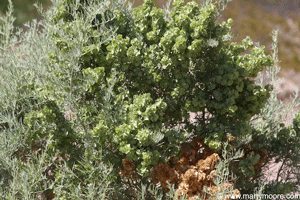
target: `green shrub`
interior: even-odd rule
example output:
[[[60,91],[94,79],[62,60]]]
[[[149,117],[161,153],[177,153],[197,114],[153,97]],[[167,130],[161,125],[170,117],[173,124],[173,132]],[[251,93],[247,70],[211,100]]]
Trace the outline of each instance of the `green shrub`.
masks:
[[[133,10],[122,1],[78,0],[55,0],[52,7],[44,14],[41,22],[32,21],[27,32],[15,31],[12,25],[13,21],[9,12],[2,20],[4,24],[1,28],[1,53],[0,59],[1,81],[0,121],[1,149],[1,189],[3,198],[38,198],[42,196],[60,199],[93,199],[97,197],[115,199],[134,199],[141,195],[148,199],[155,198],[150,192],[144,193],[151,182],[151,170],[160,162],[166,162],[179,155],[182,145],[188,143],[196,136],[201,136],[207,145],[221,155],[231,147],[245,151],[245,156],[239,159],[238,167],[232,170],[238,176],[237,185],[240,190],[254,190],[260,180],[262,166],[271,160],[261,158],[266,148],[271,158],[287,158],[283,148],[275,148],[281,142],[283,147],[288,144],[279,139],[290,137],[290,143],[297,142],[299,118],[295,118],[293,127],[279,126],[278,122],[267,115],[269,98],[272,94],[272,85],[256,84],[254,79],[264,67],[273,65],[275,57],[264,54],[264,46],[255,46],[249,37],[245,38],[240,45],[231,41],[233,37],[230,32],[232,20],[218,24],[216,20],[226,4],[223,0],[214,5],[209,1],[200,7],[197,3],[191,2],[184,6],[183,0],[174,0],[173,9],[165,13],[154,6],[153,1],[148,0],[141,6]],[[131,180],[120,176],[120,171],[124,170],[124,159],[137,165],[136,177]],[[31,187],[20,187],[16,182],[19,173],[26,177],[19,183],[25,184],[32,176],[30,169],[35,167],[38,169],[39,176]],[[296,162],[298,143],[294,144],[292,152],[294,157],[288,157],[292,162]],[[260,126],[257,120],[261,117],[271,121]],[[166,197],[165,193],[152,188],[152,193]],[[218,185],[230,179],[227,175],[224,179],[220,174]],[[229,137],[233,137],[236,142],[226,145]],[[191,120],[192,112],[196,117]],[[256,143],[265,140],[269,141],[264,143]],[[247,137],[254,140],[242,140]],[[254,183],[249,186],[249,179]]]

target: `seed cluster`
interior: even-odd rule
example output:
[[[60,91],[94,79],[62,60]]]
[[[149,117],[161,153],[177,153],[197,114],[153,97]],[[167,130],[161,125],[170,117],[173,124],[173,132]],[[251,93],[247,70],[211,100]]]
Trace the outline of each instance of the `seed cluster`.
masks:
[[[216,164],[221,160],[218,154],[214,152],[214,150],[205,145],[202,138],[196,137],[192,142],[182,147],[182,151],[180,159],[174,158],[168,163],[160,163],[156,166],[152,172],[152,179],[155,184],[160,183],[165,191],[169,192],[169,184],[174,184],[176,187],[176,193],[179,197],[182,196],[188,197],[189,200],[197,199],[199,196],[203,199],[206,199],[213,196],[209,195],[210,194],[215,194],[232,188],[232,183],[225,183],[219,188],[214,184],[213,180],[216,175],[217,171],[215,169]],[[235,195],[239,195],[239,191],[235,189]],[[209,194],[204,192],[204,187],[206,190]]]
[[[123,160],[122,158],[122,162],[124,170],[120,170],[120,175],[123,177],[130,179],[134,179],[138,177],[137,174],[136,169],[136,165],[135,165],[133,160],[131,160],[131,161],[126,158],[124,158]]]

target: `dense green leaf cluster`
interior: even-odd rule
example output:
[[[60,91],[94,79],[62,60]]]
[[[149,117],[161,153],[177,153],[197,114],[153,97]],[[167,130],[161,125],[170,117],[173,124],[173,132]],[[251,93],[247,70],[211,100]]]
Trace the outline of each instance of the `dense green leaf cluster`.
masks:
[[[147,1],[133,12],[138,38],[120,36],[112,41],[112,44],[108,46],[108,58],[113,60],[112,66],[121,71],[120,79],[122,84],[129,89],[131,96],[136,93],[150,93],[153,98],[162,98],[167,104],[165,125],[179,124],[184,118],[187,129],[198,135],[204,135],[211,144],[217,144],[222,141],[226,140],[226,132],[236,136],[246,135],[252,132],[248,122],[253,115],[257,114],[268,98],[269,86],[264,87],[254,86],[252,81],[247,77],[255,77],[264,65],[272,65],[272,60],[264,54],[264,47],[254,47],[249,54],[240,55],[254,46],[249,37],[242,41],[242,45],[230,44],[230,20],[226,23],[216,24],[215,14],[217,9],[214,5],[210,5],[200,10],[196,3],[192,2],[184,6],[182,1],[175,1],[170,16],[170,21],[165,21],[162,12],[154,6],[153,1]],[[202,117],[197,118],[196,125],[190,123],[189,112],[200,112]]]
[[[46,137],[53,139],[49,146],[54,152],[58,150],[64,152],[71,152],[72,143],[76,142],[76,136],[73,130],[61,111],[60,111],[55,103],[50,101],[44,104],[38,111],[35,110],[27,114],[24,120],[25,124],[28,124],[29,133],[26,138],[30,141],[34,141]]]

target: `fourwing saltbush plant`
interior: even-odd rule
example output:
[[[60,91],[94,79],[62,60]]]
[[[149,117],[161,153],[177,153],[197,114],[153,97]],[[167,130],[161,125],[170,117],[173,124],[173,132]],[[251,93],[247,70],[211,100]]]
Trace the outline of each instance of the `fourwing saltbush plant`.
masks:
[[[196,136],[201,136],[209,147],[220,153],[230,136],[238,141],[242,138],[250,138],[253,142],[244,142],[231,145],[246,152],[238,163],[238,167],[233,171],[239,177],[237,186],[241,189],[255,189],[256,181],[260,181],[262,156],[265,149],[272,158],[279,158],[286,167],[291,161],[296,168],[297,160],[297,139],[299,119],[295,117],[293,126],[286,127],[277,121],[272,121],[268,115],[272,110],[264,106],[266,102],[275,102],[269,99],[272,88],[270,85],[256,84],[254,79],[265,66],[272,66],[275,61],[264,53],[264,46],[254,45],[249,36],[239,44],[231,42],[233,38],[231,31],[232,19],[220,24],[215,21],[228,1],[219,1],[219,7],[209,1],[205,1],[200,8],[196,2],[190,2],[185,5],[183,0],[174,0],[172,9],[164,14],[162,10],[155,7],[153,1],[148,0],[141,6],[132,10],[130,6],[125,6],[125,1],[91,0],[52,0],[53,6],[44,14],[41,22],[32,21],[27,32],[14,32],[10,10],[6,17],[1,18],[1,51],[0,62],[1,78],[0,99],[1,185],[3,199],[9,194],[13,198],[37,198],[42,195],[48,198],[66,199],[71,198],[92,199],[96,197],[115,199],[132,199],[145,190],[138,186],[151,183],[151,170],[160,162],[166,162],[170,159],[179,155],[181,145]],[[127,181],[119,175],[124,159],[137,165],[137,173],[134,179]],[[33,177],[29,168],[37,167],[39,175],[31,186],[26,181]],[[275,148],[280,142],[294,149],[287,151],[283,148]],[[19,182],[29,187],[21,187],[17,182],[19,173],[27,176]],[[287,136],[291,139],[289,143],[283,142],[282,138]],[[257,122],[262,115],[264,123]],[[277,178],[278,188],[283,186]],[[254,180],[254,184],[247,186],[250,180]],[[269,141],[261,144],[261,139]],[[192,112],[196,116],[191,120]]]
[[[158,161],[161,150],[157,147],[155,142],[149,145],[148,140],[155,141],[149,137],[159,130],[164,136],[160,142],[164,148],[175,141],[185,137],[184,132],[192,133],[196,135],[202,135],[211,148],[220,149],[221,141],[226,141],[228,132],[235,137],[250,134],[252,130],[249,121],[253,115],[258,114],[269,96],[270,86],[255,86],[253,81],[248,77],[255,77],[260,70],[266,65],[272,65],[272,59],[264,54],[264,47],[254,46],[250,38],[243,40],[242,45],[228,42],[232,39],[230,32],[231,20],[220,24],[216,24],[216,6],[212,4],[200,9],[197,3],[191,2],[184,6],[183,1],[174,1],[172,10],[169,16],[170,20],[165,21],[162,11],[156,8],[152,1],[146,1],[143,5],[134,10],[135,32],[135,37],[120,35],[107,47],[107,60],[110,64],[110,68],[117,72],[119,78],[116,84],[128,91],[128,97],[123,101],[134,102],[128,107],[137,106],[137,99],[143,99],[148,102],[149,108],[141,107],[139,118],[141,122],[128,117],[121,127],[116,129],[116,136],[120,138],[118,143],[121,152],[126,154],[135,161],[143,159],[139,167],[141,174]],[[142,132],[136,129],[144,129],[145,125],[151,127],[152,123],[160,128]],[[148,109],[159,103],[163,106],[157,106],[155,111],[149,112]],[[191,111],[198,114],[192,122],[190,116]],[[178,133],[174,132],[174,128],[183,123]],[[145,140],[141,140],[140,134],[144,134]],[[135,116],[128,109],[129,116]],[[241,55],[251,49],[251,53]],[[153,117],[146,115],[153,112]],[[152,101],[156,104],[149,104]]]

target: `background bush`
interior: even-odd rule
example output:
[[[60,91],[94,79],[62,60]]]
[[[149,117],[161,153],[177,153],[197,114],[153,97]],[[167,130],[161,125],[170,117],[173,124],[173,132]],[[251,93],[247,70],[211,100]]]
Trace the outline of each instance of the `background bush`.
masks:
[[[40,18],[40,17],[34,5],[36,3],[42,4],[45,9],[51,5],[51,1],[49,0],[37,0],[39,1],[31,0],[24,0],[20,1],[12,0],[12,2],[14,6],[14,10],[13,14],[16,18],[14,25],[18,26],[23,27],[23,24],[34,18]],[[0,3],[0,15],[4,15],[6,11],[9,4],[9,1],[7,0],[2,0]]]

